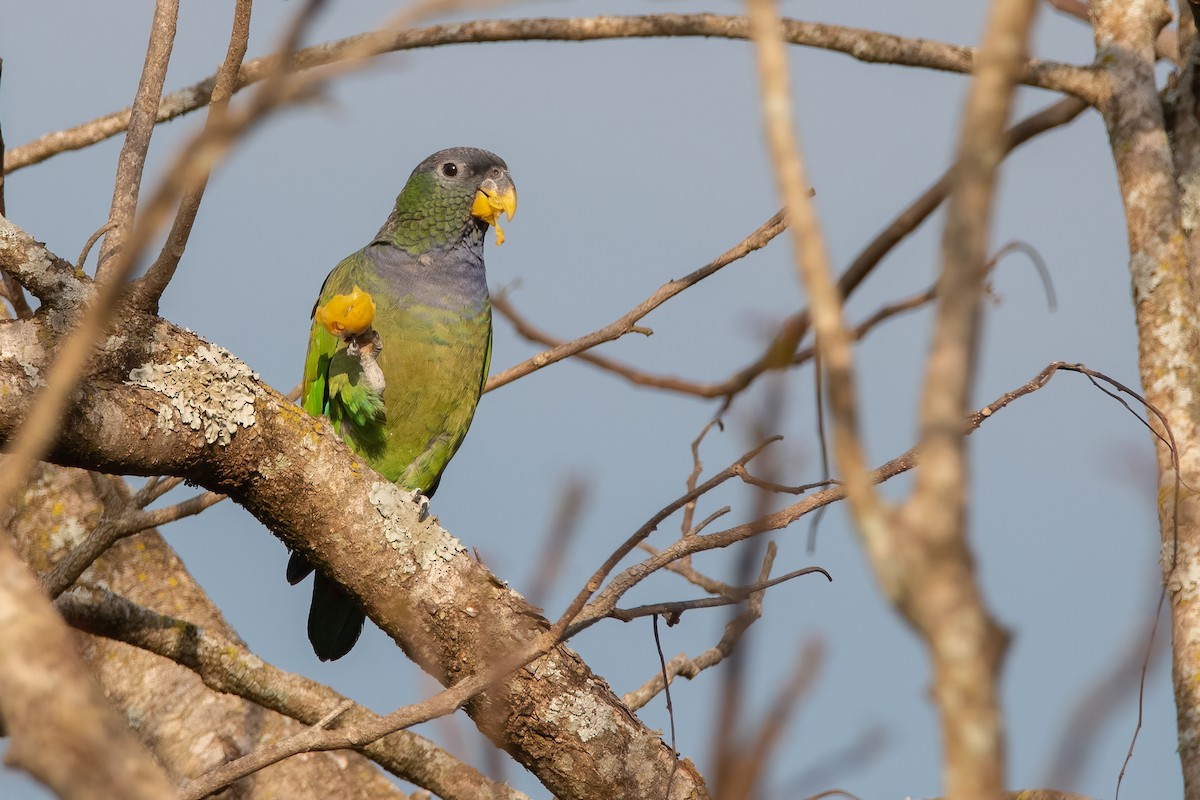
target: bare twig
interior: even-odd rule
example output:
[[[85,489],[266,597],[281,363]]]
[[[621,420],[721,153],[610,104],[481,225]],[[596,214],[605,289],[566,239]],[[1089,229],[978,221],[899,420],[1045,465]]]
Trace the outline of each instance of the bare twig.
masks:
[[[653,676],[640,688],[623,696],[622,701],[632,710],[636,711],[649,702],[658,692],[663,691],[675,676],[680,675],[691,680],[703,671],[720,663],[733,652],[744,633],[762,615],[762,602],[765,595],[765,586],[778,549],[772,541],[767,547],[759,574],[760,590],[751,589],[743,598],[749,600],[741,611],[726,623],[721,640],[713,647],[693,659],[683,654],[678,655],[662,666],[660,674]],[[736,590],[729,588],[731,594]]]
[[[81,272],[94,245],[108,232],[117,227],[117,221],[113,220],[109,220],[92,234],[85,243],[75,264],[76,270]]]
[[[138,508],[144,508],[184,482],[180,477],[171,477],[155,476],[148,479],[131,500],[131,506]]]
[[[172,277],[185,249],[207,186],[211,166],[201,171],[195,182],[181,198],[174,222],[159,256],[136,285],[135,290],[138,306],[155,313],[159,299]],[[206,129],[210,129],[219,124],[237,87],[238,74],[247,49],[250,27],[252,0],[237,0],[234,11],[234,21],[225,59],[217,74],[209,105]]]
[[[594,623],[600,617],[592,616],[585,625],[577,621],[581,611],[591,596],[599,591],[605,579],[622,559],[653,532],[661,522],[693,500],[703,495],[737,475],[737,468],[750,462],[781,437],[772,437],[743,455],[729,467],[694,489],[686,493],[659,511],[614,551],[594,573],[555,624],[551,630],[570,631],[569,636]],[[696,537],[689,537],[679,542],[693,541]],[[605,611],[606,615],[615,606],[615,602]]]
[[[57,597],[73,585],[91,564],[118,541],[131,535],[187,517],[193,516],[226,499],[225,495],[213,492],[205,492],[165,508],[144,511],[137,505],[138,497],[129,498],[119,509],[106,509],[105,517],[89,535],[54,565],[52,569],[42,578],[42,583],[51,598]]]
[[[0,277],[0,295],[10,303],[15,317],[19,319],[27,319],[32,316],[32,311],[28,304],[22,288],[15,278],[7,272],[1,272]],[[6,215],[4,178],[5,170],[5,159],[2,126],[0,126],[0,217]],[[2,78],[3,66],[3,59],[0,57],[0,78]]]
[[[156,0],[145,62],[131,111],[126,137],[119,156],[109,221],[111,226],[100,252],[96,273],[97,279],[106,278],[115,264],[111,259],[120,249],[132,226],[137,206],[144,166],[154,128],[157,123],[158,109],[174,41],[180,0]]]
[[[627,313],[608,325],[582,337],[547,350],[490,378],[487,383],[485,391],[493,390],[544,367],[580,353],[602,343],[614,340],[633,331],[640,320],[663,303],[730,264],[763,247],[785,228],[781,214],[776,214],[735,246],[704,266],[682,278],[669,281]],[[502,310],[506,308],[506,301],[502,296],[493,299],[493,306]]]
[[[615,608],[608,613],[609,617],[625,622],[649,616],[663,616],[670,624],[674,624],[685,611],[706,608],[716,608],[737,604],[772,587],[804,575],[819,573],[832,582],[832,576],[823,568],[814,566],[793,571],[774,579],[761,581],[747,586],[731,588],[727,594],[722,596],[678,601],[672,601],[643,605],[627,609]]]
[[[780,21],[774,0],[747,0],[757,57],[764,121],[771,160],[790,224],[797,269],[810,299],[812,317],[828,386],[832,418],[835,460],[849,499],[851,513],[864,539],[873,540],[888,537],[887,508],[875,492],[860,439],[853,359],[849,337],[843,322],[842,297],[833,280],[823,233],[807,188],[804,162],[793,130],[785,46],[779,35]]]
[[[745,18],[707,14],[665,15],[563,19],[488,20],[390,32],[372,48],[384,52],[471,43],[542,40],[553,41],[592,41],[619,38],[698,37],[737,39],[750,38]],[[838,26],[787,20],[783,32],[788,43],[839,52],[869,63],[888,63],[964,73],[972,72],[975,53],[971,48]],[[8,151],[8,172],[34,164],[61,152],[80,149],[123,132],[129,123],[130,110],[123,109],[67,130],[52,133]],[[1022,77],[1026,83],[1048,89],[1067,92],[1090,102],[1097,94],[1096,77],[1091,68],[1030,59]],[[208,104],[216,81],[214,76],[163,97],[158,109],[160,123]],[[293,59],[297,70],[311,69],[344,60],[370,33],[301,49]],[[277,68],[276,55],[246,61],[239,75],[238,89],[260,81]]]

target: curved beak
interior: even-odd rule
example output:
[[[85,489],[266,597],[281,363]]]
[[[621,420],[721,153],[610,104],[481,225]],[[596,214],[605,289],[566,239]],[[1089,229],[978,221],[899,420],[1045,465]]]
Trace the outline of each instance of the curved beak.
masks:
[[[504,235],[499,223],[499,218],[503,213],[510,220],[514,217],[517,207],[517,196],[514,184],[506,171],[502,171],[498,176],[486,178],[481,184],[473,200],[470,214],[496,228],[497,246],[504,242]]]

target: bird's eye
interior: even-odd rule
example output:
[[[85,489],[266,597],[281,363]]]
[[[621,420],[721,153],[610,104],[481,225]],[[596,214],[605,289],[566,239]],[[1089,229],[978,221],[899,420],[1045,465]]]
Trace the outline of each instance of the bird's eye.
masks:
[[[445,176],[449,177],[453,177],[457,175],[458,171],[457,165],[452,162],[447,162],[442,167],[442,171]]]

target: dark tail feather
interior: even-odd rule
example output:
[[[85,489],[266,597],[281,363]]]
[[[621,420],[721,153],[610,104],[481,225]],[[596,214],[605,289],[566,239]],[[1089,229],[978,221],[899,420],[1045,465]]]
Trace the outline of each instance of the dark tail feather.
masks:
[[[292,552],[287,567],[286,578],[293,586],[315,571],[313,592],[308,621],[308,634],[315,653],[323,661],[336,660],[347,654],[353,647],[360,635],[365,621],[365,615],[340,587],[319,571],[298,552]]]
[[[308,635],[316,655],[323,661],[337,660],[350,652],[360,635],[365,621],[365,615],[351,598],[347,596],[340,586],[326,577],[323,573],[317,570],[314,576],[314,587],[308,622]]]
[[[286,571],[286,578],[290,585],[295,585],[301,581],[315,570],[314,566],[298,552],[292,552],[290,556]]]

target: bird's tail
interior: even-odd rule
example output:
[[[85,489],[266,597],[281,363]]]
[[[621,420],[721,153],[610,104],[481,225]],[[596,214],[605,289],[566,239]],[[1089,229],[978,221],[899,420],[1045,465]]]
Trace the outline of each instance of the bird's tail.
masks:
[[[357,641],[363,628],[365,616],[354,600],[350,598],[338,584],[330,579],[298,553],[292,553],[287,568],[287,580],[294,585],[315,570],[312,600],[308,620],[308,636],[316,655],[323,661],[337,660],[348,653]]]

